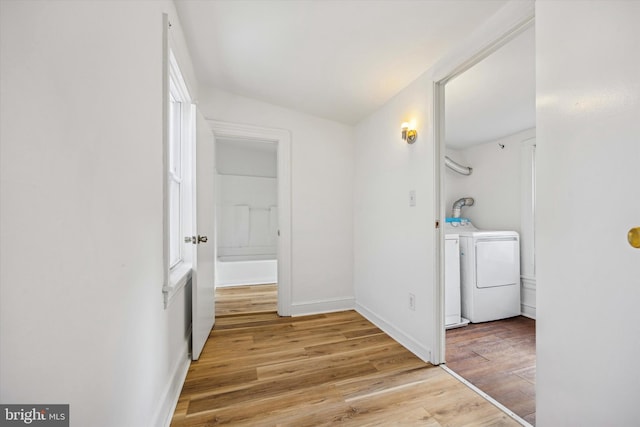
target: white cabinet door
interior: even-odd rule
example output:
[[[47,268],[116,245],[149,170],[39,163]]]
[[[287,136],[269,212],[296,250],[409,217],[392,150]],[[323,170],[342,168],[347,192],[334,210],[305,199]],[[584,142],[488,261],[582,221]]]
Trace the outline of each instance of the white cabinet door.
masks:
[[[195,179],[196,206],[195,210],[196,238],[200,241],[195,247],[193,268],[192,295],[192,359],[197,360],[200,355],[215,321],[215,238],[214,234],[215,222],[215,194],[214,190],[215,174],[215,141],[214,136],[205,119],[200,112],[196,110],[196,140],[194,156],[195,171],[194,175]]]

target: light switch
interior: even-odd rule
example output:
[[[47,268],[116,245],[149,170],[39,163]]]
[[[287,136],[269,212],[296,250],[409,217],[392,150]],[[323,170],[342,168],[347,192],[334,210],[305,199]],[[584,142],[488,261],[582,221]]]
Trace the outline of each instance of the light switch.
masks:
[[[416,205],[416,192],[415,190],[411,190],[409,193],[409,206],[411,207],[415,207]]]

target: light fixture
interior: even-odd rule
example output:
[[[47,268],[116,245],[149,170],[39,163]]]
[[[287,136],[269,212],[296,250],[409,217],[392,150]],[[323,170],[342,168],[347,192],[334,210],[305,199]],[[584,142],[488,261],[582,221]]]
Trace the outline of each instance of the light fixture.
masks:
[[[413,125],[410,129],[410,124],[406,122],[405,122],[401,124],[402,135],[402,139],[407,142],[407,143],[412,144],[417,140],[417,135],[418,137],[417,131]]]

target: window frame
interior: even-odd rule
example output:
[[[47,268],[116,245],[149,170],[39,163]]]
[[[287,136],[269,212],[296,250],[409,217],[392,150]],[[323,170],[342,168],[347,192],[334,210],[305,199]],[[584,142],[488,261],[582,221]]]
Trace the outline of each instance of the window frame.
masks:
[[[164,128],[163,143],[164,230],[163,237],[164,267],[163,295],[165,309],[167,308],[175,295],[187,284],[192,274],[192,255],[189,242],[185,242],[184,236],[191,235],[193,205],[193,183],[191,175],[193,171],[191,157],[195,134],[194,110],[191,96],[173,51],[167,45],[165,52],[163,107],[163,124]],[[178,184],[178,232],[173,228],[174,220],[172,184]],[[178,103],[180,107],[178,122],[180,129],[175,133],[176,126],[171,125],[176,118],[175,112],[172,108],[172,103]],[[175,146],[172,142],[176,135],[179,137],[178,164],[174,164]],[[172,245],[178,248],[178,255],[174,256]]]

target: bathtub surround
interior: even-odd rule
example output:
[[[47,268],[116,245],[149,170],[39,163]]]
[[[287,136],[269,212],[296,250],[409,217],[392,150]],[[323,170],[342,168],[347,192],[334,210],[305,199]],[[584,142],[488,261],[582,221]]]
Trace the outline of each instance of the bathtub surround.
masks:
[[[277,178],[272,178],[235,175],[222,175],[217,176],[218,188],[218,222],[217,226],[218,234],[218,258],[223,261],[267,259],[275,259],[277,255],[278,210],[277,201]]]

